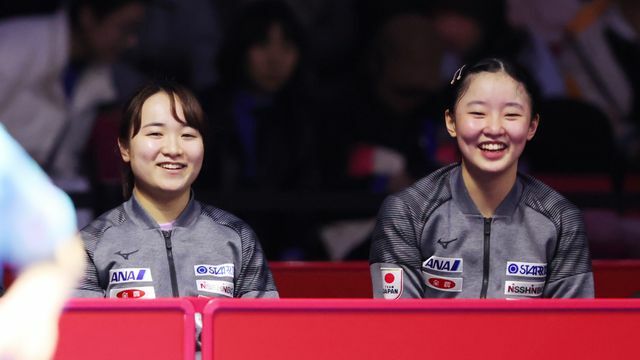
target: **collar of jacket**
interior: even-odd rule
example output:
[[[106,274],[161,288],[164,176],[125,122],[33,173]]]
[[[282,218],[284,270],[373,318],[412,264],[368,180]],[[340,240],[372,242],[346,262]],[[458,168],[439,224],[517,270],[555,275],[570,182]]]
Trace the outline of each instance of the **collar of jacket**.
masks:
[[[482,215],[472,200],[464,183],[462,176],[461,165],[460,165],[452,169],[449,179],[453,200],[462,212],[467,215],[482,216]],[[523,191],[523,187],[519,173],[514,185],[505,198],[495,211],[494,217],[509,217],[513,215],[517,207]]]
[[[126,212],[130,217],[134,223],[146,229],[158,229],[160,228],[158,224],[144,209],[137,200],[133,194],[124,204],[124,208]],[[195,200],[193,191],[191,191],[189,202],[185,208],[175,221],[174,227],[187,227],[194,223],[201,212],[201,206],[199,202]]]

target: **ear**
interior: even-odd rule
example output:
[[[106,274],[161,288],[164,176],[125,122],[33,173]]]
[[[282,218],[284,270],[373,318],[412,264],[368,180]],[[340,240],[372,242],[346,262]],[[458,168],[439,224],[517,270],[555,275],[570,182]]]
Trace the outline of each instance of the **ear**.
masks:
[[[130,155],[128,147],[127,147],[121,143],[121,142],[118,138],[118,146],[122,160],[127,163],[130,162]]]
[[[445,122],[447,129],[448,132],[451,137],[455,138],[457,135],[454,116],[453,115],[449,109],[447,109],[444,114]]]
[[[537,130],[539,123],[539,114],[536,114],[531,120],[530,122],[528,131],[527,136],[527,141],[531,140],[534,136]]]

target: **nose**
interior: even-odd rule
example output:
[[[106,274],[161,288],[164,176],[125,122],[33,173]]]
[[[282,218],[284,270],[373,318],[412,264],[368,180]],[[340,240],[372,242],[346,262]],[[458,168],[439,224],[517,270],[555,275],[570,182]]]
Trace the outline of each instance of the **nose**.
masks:
[[[166,136],[163,145],[162,151],[165,156],[172,157],[177,157],[183,154],[183,150],[181,145],[180,136]]]
[[[486,117],[486,121],[485,126],[483,129],[484,134],[490,136],[496,136],[503,135],[505,131],[503,125],[503,121],[502,117],[497,114],[493,114]]]

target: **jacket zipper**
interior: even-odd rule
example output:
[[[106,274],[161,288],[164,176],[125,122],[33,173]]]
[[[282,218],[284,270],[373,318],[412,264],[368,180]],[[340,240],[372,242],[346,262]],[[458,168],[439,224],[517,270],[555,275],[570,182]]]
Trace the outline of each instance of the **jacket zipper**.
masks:
[[[483,264],[483,273],[482,286],[481,291],[480,298],[486,298],[487,296],[488,283],[489,279],[490,259],[490,240],[491,226],[492,218],[484,218],[484,241]]]
[[[176,271],[173,256],[171,237],[171,231],[161,231],[164,237],[167,254],[169,266],[170,276],[171,280],[172,292],[173,297],[178,297],[179,295],[178,288]]]

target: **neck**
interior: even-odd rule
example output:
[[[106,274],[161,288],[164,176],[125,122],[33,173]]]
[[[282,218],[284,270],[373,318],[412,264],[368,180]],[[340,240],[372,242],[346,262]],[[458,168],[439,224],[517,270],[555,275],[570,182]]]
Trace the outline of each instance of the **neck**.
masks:
[[[517,165],[499,174],[489,174],[474,168],[469,168],[463,161],[462,170],[462,175],[464,183],[472,200],[482,215],[487,218],[493,217],[497,208],[502,202],[510,191],[515,183],[517,172]]]
[[[186,191],[176,196],[164,196],[160,198],[141,191],[136,187],[134,187],[133,193],[140,204],[145,210],[158,224],[162,224],[170,222],[176,219],[186,207],[189,201],[190,195],[190,191]]]

